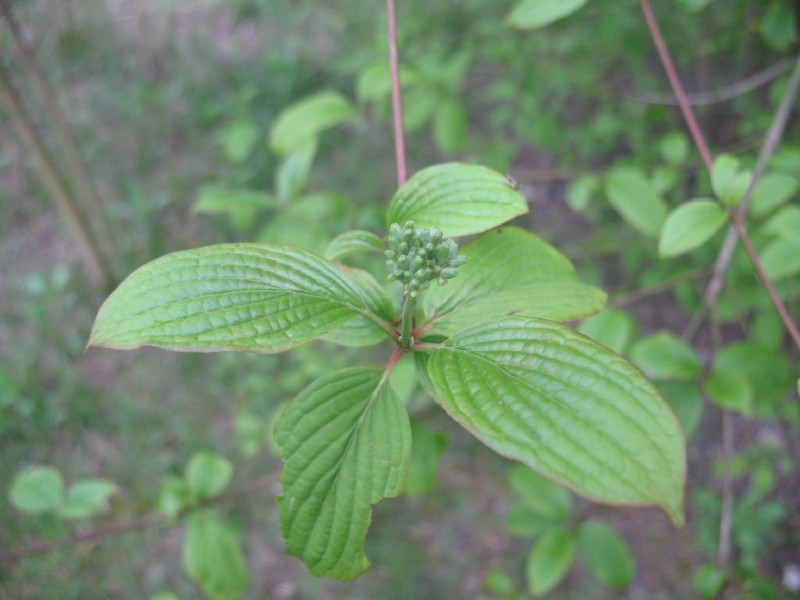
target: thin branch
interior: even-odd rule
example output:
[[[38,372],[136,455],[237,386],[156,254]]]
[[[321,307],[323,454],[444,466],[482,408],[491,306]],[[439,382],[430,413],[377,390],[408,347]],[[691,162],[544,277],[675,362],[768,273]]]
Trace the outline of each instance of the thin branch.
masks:
[[[732,502],[733,498],[731,464],[731,459],[734,449],[734,435],[732,414],[727,410],[722,410],[722,434],[723,439],[722,458],[723,467],[722,482],[720,528],[718,554],[718,565],[721,570],[726,571],[730,565],[732,518]]]
[[[765,172],[769,160],[774,153],[782,137],[791,112],[800,89],[800,55],[796,61],[788,86],[766,135],[755,166],[751,183],[739,207],[739,215],[744,216],[748,210],[755,187]],[[706,291],[704,299],[704,304],[707,308],[715,303],[721,291],[724,281],[724,277],[733,255],[737,240],[737,235],[733,225],[728,231],[715,264],[714,273]]]
[[[22,141],[35,160],[40,174],[49,193],[68,225],[79,246],[91,276],[99,280],[104,287],[108,287],[114,277],[103,260],[102,256],[84,222],[78,206],[65,186],[52,161],[39,134],[34,127],[21,99],[12,82],[10,74],[0,62],[0,100],[6,107],[10,119],[16,128]]]
[[[640,4],[662,63],[688,127],[708,171],[711,171],[713,164],[712,156],[690,106],[684,89],[655,18],[648,0],[640,0]]]
[[[388,39],[391,79],[391,89],[394,135],[396,163],[396,168],[398,187],[402,186],[407,180],[407,173],[401,88],[400,81],[396,18],[396,7],[395,0],[387,0]]]
[[[34,87],[44,110],[60,139],[64,152],[66,163],[77,187],[76,202],[85,204],[84,216],[87,220],[95,244],[102,253],[101,259],[107,264],[107,271],[113,271],[114,251],[102,202],[82,156],[73,132],[58,101],[58,94],[49,84],[36,57],[34,48],[18,20],[9,0],[3,0],[3,13],[13,37],[19,48],[19,57],[27,75]]]
[[[788,70],[792,62],[786,58],[763,70],[737,82],[716,90],[699,92],[688,92],[686,96],[688,103],[693,106],[707,105],[729,101],[753,90],[775,79]],[[678,102],[673,94],[641,91],[622,92],[623,96],[642,103],[677,106]]]
[[[23,548],[0,551],[0,562],[9,562],[18,560],[26,556],[41,554],[70,547],[82,543],[89,543],[113,536],[153,526],[165,522],[167,518],[159,514],[152,514],[147,516],[127,522],[115,524],[108,527],[92,531],[72,537],[63,539],[39,542]]]
[[[640,4],[657,49],[682,111],[707,170],[711,173],[713,166],[713,160],[698,125],[693,112],[687,101],[684,89],[675,69],[670,55],[657,24],[648,0],[640,0]],[[795,324],[762,266],[755,250],[743,224],[742,218],[736,208],[729,211],[729,216],[738,236],[741,240],[752,263],[767,292],[780,315],[796,346],[800,349],[800,335]],[[774,143],[777,144],[777,138]]]
[[[800,333],[782,301],[779,296],[774,286],[762,266],[755,249],[745,229],[741,216],[737,210],[734,209],[730,211],[730,217],[734,227],[762,283],[766,289],[775,307],[778,311],[789,333],[798,349],[800,349]]]
[[[700,267],[689,272],[676,275],[656,284],[616,298],[610,302],[610,305],[619,308],[632,304],[669,290],[683,283],[695,280],[710,274],[712,268],[708,267]]]

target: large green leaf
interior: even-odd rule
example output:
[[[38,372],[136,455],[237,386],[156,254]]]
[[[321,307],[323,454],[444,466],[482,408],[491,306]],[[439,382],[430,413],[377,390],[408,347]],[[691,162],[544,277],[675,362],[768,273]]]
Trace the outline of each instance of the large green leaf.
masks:
[[[444,286],[435,286],[425,293],[423,303],[426,319],[434,319],[436,330],[446,334],[452,334],[471,324],[508,314],[520,314],[562,321],[577,319],[591,315],[602,309],[606,299],[605,293],[600,289],[581,283],[577,278],[572,264],[554,248],[536,236],[521,229],[511,227],[486,233],[465,245],[461,252],[468,258],[466,264],[458,268],[458,275]]]
[[[393,303],[386,291],[374,278],[369,272],[350,266],[338,264],[339,269],[348,277],[359,292],[370,311],[386,321],[391,321],[399,310],[395,308]],[[374,345],[387,339],[387,332],[369,318],[359,315],[322,337],[323,340],[345,346],[358,347]]]
[[[664,257],[673,257],[692,250],[701,245],[716,233],[727,220],[727,214],[716,201],[705,199],[697,199],[682,204],[670,213],[665,222],[661,231],[659,242],[659,256]]]
[[[678,420],[650,382],[627,360],[567,327],[551,321],[514,316],[486,322],[461,331],[433,351],[427,366],[439,400],[448,413],[478,438],[499,453],[519,461],[591,499],[612,504],[658,505],[664,509],[676,524],[683,524],[683,489],[685,477],[685,441]]]
[[[314,140],[319,133],[348,119],[354,111],[353,107],[349,100],[337,92],[333,91],[324,91],[317,94],[301,99],[283,110],[277,117],[270,133],[270,146],[278,154],[285,155],[297,149],[302,148]]]
[[[354,367],[321,377],[299,394],[276,424],[276,437],[285,466],[282,478],[284,493],[278,500],[282,533],[287,545],[287,552],[302,559],[314,574],[339,579],[354,579],[367,568],[369,563],[363,551],[364,540],[371,518],[371,505],[402,492],[407,472],[411,446],[410,424],[405,407],[387,383],[381,370]]]
[[[514,7],[507,20],[508,24],[513,27],[524,29],[533,29],[542,27],[567,16],[581,8],[589,0],[522,0]]]
[[[209,509],[195,511],[187,518],[187,527],[183,547],[183,558],[185,569],[198,583],[207,595],[214,600],[235,600],[246,590],[248,581],[247,565],[238,541],[231,528],[216,511]]]
[[[507,181],[506,177],[486,167],[460,163],[447,163],[429,167],[415,174],[395,193],[388,210],[387,225],[413,220],[418,226],[427,227],[436,226],[448,237],[476,234],[492,228],[528,211],[527,203],[518,190]]]
[[[639,171],[624,169],[618,169],[608,177],[605,188],[606,193],[611,204],[629,225],[646,235],[653,238],[658,238],[667,210],[665,203],[659,194]]]
[[[311,252],[289,246],[262,244],[224,244],[169,254],[144,265],[128,277],[105,302],[98,313],[88,345],[120,349],[130,349],[148,345],[180,351],[209,351],[232,350],[272,353],[283,351],[325,334],[361,314],[380,324],[382,320],[370,312],[360,294],[348,278],[332,264]]]

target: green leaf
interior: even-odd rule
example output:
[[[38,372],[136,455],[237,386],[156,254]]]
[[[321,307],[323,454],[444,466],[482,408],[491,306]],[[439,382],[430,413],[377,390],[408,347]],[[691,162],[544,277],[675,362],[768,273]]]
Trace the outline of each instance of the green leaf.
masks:
[[[769,243],[760,254],[761,263],[765,271],[771,280],[776,281],[790,277],[800,272],[800,238],[792,239],[776,239]]]
[[[374,314],[386,321],[390,321],[394,318],[396,311],[393,303],[386,291],[374,278],[371,274],[364,270],[338,263],[338,268],[344,273],[359,292],[368,309]],[[387,339],[388,334],[372,320],[360,315],[355,317],[337,329],[325,335],[321,339],[344,346],[359,347],[375,345]]]
[[[536,236],[521,229],[510,227],[486,233],[464,246],[460,252],[468,258],[466,264],[458,268],[458,275],[444,286],[435,286],[426,292],[423,298],[423,308],[426,320],[434,319],[435,329],[443,334],[452,334],[472,324],[508,314],[520,314],[558,320],[573,320],[593,314],[603,308],[606,298],[604,291],[579,281],[571,263],[555,249]]]
[[[529,592],[535,596],[544,595],[558,585],[570,568],[574,559],[575,543],[573,537],[569,532],[561,530],[545,533],[538,541],[532,549],[527,560],[526,573]]]
[[[656,383],[656,386],[672,409],[682,425],[686,438],[690,439],[696,431],[702,419],[704,406],[702,393],[696,384],[681,382],[668,381]]]
[[[669,331],[662,331],[648,337],[639,339],[631,349],[631,358],[650,378],[662,380],[690,381],[700,375],[702,368],[699,358],[693,348],[684,341]]]
[[[667,134],[662,137],[659,143],[659,149],[662,156],[667,163],[673,166],[678,166],[685,162],[688,156],[689,145],[685,135],[679,132],[674,131]]]
[[[346,232],[338,236],[331,241],[324,253],[324,257],[329,260],[334,261],[350,255],[368,252],[382,252],[384,248],[382,240],[375,235],[369,232],[356,230]]]
[[[578,531],[578,550],[589,571],[610,587],[621,588],[627,587],[633,579],[635,568],[634,562],[627,544],[614,530],[604,523],[596,520],[590,520],[581,525]]]
[[[10,492],[10,500],[15,507],[24,512],[31,514],[39,514],[58,511],[65,504],[65,492],[63,478],[61,474],[56,468],[48,466],[34,466],[19,475],[13,481]]]
[[[705,380],[705,389],[711,399],[723,409],[736,411],[746,416],[752,416],[753,391],[747,379],[739,373],[724,371],[715,371]]]
[[[240,163],[247,159],[252,152],[260,136],[257,124],[247,117],[230,121],[224,128],[221,134],[221,140],[226,158],[233,163]]]
[[[637,334],[638,324],[635,318],[629,312],[618,309],[607,309],[583,321],[579,326],[578,331],[603,345],[620,354],[624,354]]]
[[[526,504],[520,503],[512,506],[509,510],[506,516],[506,527],[511,534],[520,537],[536,537],[541,535],[546,532],[556,529],[560,529],[563,524],[559,521],[555,521],[539,514]]]
[[[658,238],[666,215],[667,209],[663,199],[643,175],[637,171],[625,169],[617,169],[611,173],[606,182],[605,191],[611,204],[624,220],[635,229],[647,236],[654,238]]]
[[[488,574],[482,586],[483,592],[491,596],[504,597],[514,592],[515,587],[512,578],[504,571],[496,569]]]
[[[515,316],[493,320],[461,331],[432,352],[427,367],[440,402],[449,415],[496,452],[522,462],[542,475],[560,482],[590,499],[611,504],[654,504],[662,507],[677,525],[683,523],[683,488],[685,476],[685,452],[683,436],[675,416],[654,388],[635,367],[616,354],[567,327],[550,321]]]
[[[265,244],[224,244],[169,254],[140,267],[121,284],[104,303],[97,316],[88,345],[130,350],[146,345],[181,351],[209,351],[232,350],[266,353],[281,352],[323,335],[359,315],[382,322],[370,312],[358,292],[346,276],[332,264],[310,252],[289,246]]]
[[[570,15],[586,4],[588,0],[522,0],[515,5],[507,20],[508,25],[522,29],[533,29],[542,27]]]
[[[118,489],[115,483],[102,479],[86,479],[77,482],[71,486],[67,495],[66,503],[62,506],[58,513],[60,517],[68,519],[78,519],[90,517],[101,511],[106,505],[109,499]]]
[[[780,173],[767,173],[759,180],[754,189],[751,202],[750,209],[751,214],[757,217],[761,217],[768,214],[778,207],[782,205],[795,195],[800,187],[800,180],[796,177],[791,176]]]
[[[290,153],[281,163],[276,173],[276,194],[283,201],[288,201],[296,197],[307,183],[316,151],[316,141],[312,139]]]
[[[382,100],[390,94],[391,90],[391,77],[390,66],[388,62],[382,62],[371,65],[364,69],[359,74],[358,81],[356,87],[356,95],[359,101],[364,102],[377,102]],[[413,69],[400,65],[400,81],[403,88],[420,82],[420,75]]]
[[[708,6],[714,0],[678,0],[679,3],[685,11],[691,13],[698,12]]]
[[[371,506],[384,498],[400,494],[406,479],[411,448],[411,432],[406,410],[379,370],[354,367],[319,378],[298,395],[276,424],[275,434],[285,465],[282,480],[284,495],[278,499],[281,527],[288,553],[298,557],[306,563],[313,574],[340,579],[354,579],[370,565],[362,549],[371,517]]]
[[[727,220],[727,213],[716,201],[705,199],[695,199],[680,205],[669,214],[662,228],[659,243],[659,254],[662,258],[678,256],[696,248],[701,245],[715,234]]]
[[[577,212],[582,212],[588,207],[593,194],[597,191],[599,184],[597,177],[590,175],[582,175],[571,182],[567,192],[567,201],[571,209]]]
[[[171,592],[159,592],[154,595],[150,596],[149,600],[180,600],[180,598],[175,594]]]
[[[759,32],[766,43],[774,49],[780,52],[785,51],[791,46],[795,38],[795,15],[789,6],[783,6],[777,3],[773,3],[768,9],[761,22],[759,28]]]
[[[523,501],[536,515],[556,523],[565,523],[570,516],[572,499],[568,490],[561,485],[534,472],[523,465],[517,464],[509,468],[508,478],[512,488],[520,497]]]
[[[187,466],[186,477],[192,496],[199,501],[207,500],[220,494],[230,483],[233,473],[233,465],[229,460],[212,452],[204,451],[193,454]]]
[[[193,502],[187,481],[181,477],[170,475],[164,479],[159,495],[158,502],[158,512],[170,518],[175,518]]]
[[[270,194],[244,189],[231,189],[214,186],[204,186],[200,191],[198,198],[191,207],[194,214],[220,214],[227,215],[231,220],[234,227],[239,231],[246,231],[254,222],[257,214],[268,209],[274,208],[275,204],[274,198]]]
[[[405,489],[407,496],[416,497],[429,493],[433,488],[436,482],[440,459],[449,443],[449,439],[446,434],[432,430],[416,420],[411,420],[412,447],[409,470]]]
[[[387,216],[387,226],[393,223],[403,224],[412,219],[418,227],[438,227],[447,238],[475,234],[488,230],[529,211],[525,199],[501,174],[482,166],[459,163],[445,163],[423,169],[410,178],[395,194],[391,201]]]
[[[285,155],[304,146],[315,139],[320,132],[346,121],[353,113],[353,108],[350,101],[336,91],[324,91],[301,99],[283,110],[277,117],[270,133],[270,146],[279,155]]]
[[[759,409],[768,407],[772,404],[782,400],[790,392],[794,379],[791,374],[791,367],[785,355],[781,352],[775,349],[748,342],[738,342],[724,346],[715,354],[712,370],[737,373],[745,377],[752,387],[754,400],[754,411],[756,415],[760,415]]]
[[[711,176],[712,189],[720,203],[729,208],[738,205],[749,187],[752,177],[749,171],[739,171],[739,161],[731,155],[723,154],[715,159],[712,169]]]
[[[699,567],[695,573],[694,581],[696,590],[699,595],[706,600],[710,600],[718,596],[724,586],[726,575],[715,566],[711,564],[704,564]]]
[[[461,151],[466,145],[469,127],[466,113],[460,102],[456,98],[443,103],[437,110],[434,121],[434,138],[438,146],[444,153],[451,154]]]
[[[208,509],[193,512],[187,519],[187,527],[183,545],[183,560],[185,569],[200,586],[206,594],[214,600],[235,600],[246,590],[248,579],[247,565],[236,536],[228,525],[216,511]]]
[[[786,239],[795,239],[800,229],[800,206],[791,205],[783,208],[772,216],[762,227],[762,232]]]

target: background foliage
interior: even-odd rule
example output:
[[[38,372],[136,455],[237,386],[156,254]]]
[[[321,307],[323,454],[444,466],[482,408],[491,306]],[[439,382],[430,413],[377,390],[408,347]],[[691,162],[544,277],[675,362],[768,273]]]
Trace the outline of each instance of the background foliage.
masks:
[[[314,378],[371,357],[318,342],[284,355],[176,355],[149,349],[130,353],[82,352],[102,293],[87,282],[72,241],[63,229],[6,114],[0,111],[0,454],[0,550],[76,535],[162,510],[164,514],[220,497],[180,527],[164,522],[105,540],[0,564],[0,598],[151,598],[162,592],[200,599],[202,593],[183,568],[197,578],[205,557],[181,555],[182,526],[193,536],[222,535],[222,545],[243,547],[242,558],[232,552],[231,572],[251,567],[243,598],[375,598],[513,597],[546,591],[549,581],[531,573],[566,573],[557,597],[793,597],[782,583],[798,561],[798,360],[743,254],[737,250],[711,326],[685,337],[724,235],[707,216],[707,244],[672,240],[691,252],[674,259],[658,247],[662,224],[678,203],[715,193],[674,107],[637,4],[631,0],[593,0],[569,18],[532,31],[513,28],[515,2],[400,2],[400,33],[411,171],[452,158],[489,165],[519,180],[532,212],[515,223],[543,237],[575,261],[580,279],[610,292],[610,310],[575,326],[631,359],[654,381],[680,418],[689,439],[688,526],[674,531],[657,511],[597,507],[557,489],[543,505],[508,464],[462,433],[401,381],[406,359],[397,367],[398,392],[412,408],[415,461],[408,496],[376,506],[367,551],[376,567],[352,584],[315,579],[281,547],[277,511],[280,465],[268,433],[282,405]],[[383,12],[340,0],[69,1],[29,0],[14,4],[75,131],[104,201],[121,275],[165,252],[223,241],[283,241],[321,251],[336,234],[351,228],[380,231],[394,186]],[[689,90],[722,90],[791,58],[798,50],[792,2],[666,0],[654,8]],[[798,315],[797,200],[800,147],[794,120],[753,198],[751,227],[758,250],[794,315]],[[788,81],[786,75],[696,110],[714,151],[730,153],[748,171]],[[38,106],[11,35],[1,28],[0,53],[33,110]],[[723,576],[717,568],[721,514],[731,514],[731,570]],[[22,475],[40,504],[24,513],[10,486]],[[621,549],[610,569],[590,551],[596,545]],[[40,126],[57,159],[64,157],[44,119]],[[202,471],[201,462],[219,454],[226,462]],[[733,441],[725,447],[723,420]],[[208,481],[199,472],[223,473]]]

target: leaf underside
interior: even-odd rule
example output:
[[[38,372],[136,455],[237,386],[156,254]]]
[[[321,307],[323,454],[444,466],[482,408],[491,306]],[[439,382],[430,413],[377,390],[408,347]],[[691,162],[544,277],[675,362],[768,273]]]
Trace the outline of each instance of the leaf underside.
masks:
[[[377,317],[370,312],[361,296],[349,279],[332,264],[311,252],[290,246],[269,244],[223,244],[168,254],[137,269],[107,299],[98,313],[88,345],[130,350],[147,345],[182,351],[209,351],[232,350],[271,353],[284,351],[327,333],[357,316]]]
[[[431,354],[428,369],[440,403],[448,413],[481,441],[499,453],[519,461],[591,499],[611,504],[657,505],[663,508],[677,525],[683,524],[683,490],[685,478],[684,438],[676,417],[652,385],[634,366],[610,350],[558,323],[535,318],[507,317],[483,323],[459,332]]]
[[[452,334],[474,323],[509,314],[533,316],[559,321],[572,320],[590,316],[603,308],[606,298],[604,291],[579,281],[569,260],[548,244],[536,236],[519,228],[505,227],[500,230],[490,231],[468,243],[461,251],[467,258],[467,263],[458,269],[458,275],[444,286],[436,286],[425,294],[423,305],[427,320],[436,316],[435,329],[441,333]]]
[[[298,557],[306,563],[313,574],[346,580],[356,578],[370,565],[362,549],[371,518],[371,506],[386,497],[396,496],[402,491],[410,459],[411,433],[406,409],[384,378],[381,370],[362,368],[341,370],[316,380],[295,399],[276,425],[276,437],[285,465],[282,480],[284,495],[278,499],[281,527],[288,553]]]

